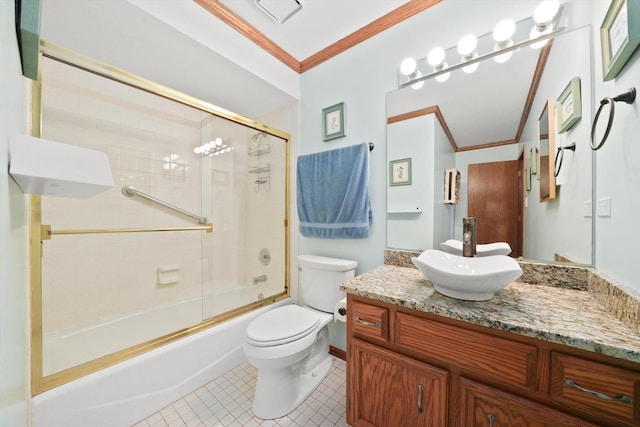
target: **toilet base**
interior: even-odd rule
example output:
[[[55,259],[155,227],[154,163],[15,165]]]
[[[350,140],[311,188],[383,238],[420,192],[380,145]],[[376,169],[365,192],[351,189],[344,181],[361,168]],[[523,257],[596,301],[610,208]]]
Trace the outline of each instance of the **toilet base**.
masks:
[[[262,419],[272,419],[282,417],[288,414],[301,404],[317,387],[327,375],[332,365],[332,359],[327,353],[327,357],[308,373],[300,375],[296,377],[291,377],[292,383],[283,383],[283,377],[281,373],[277,371],[258,371],[258,378],[255,395],[253,401],[252,409],[255,416]],[[278,393],[273,393],[273,390],[278,390]],[[275,388],[273,383],[278,384]]]

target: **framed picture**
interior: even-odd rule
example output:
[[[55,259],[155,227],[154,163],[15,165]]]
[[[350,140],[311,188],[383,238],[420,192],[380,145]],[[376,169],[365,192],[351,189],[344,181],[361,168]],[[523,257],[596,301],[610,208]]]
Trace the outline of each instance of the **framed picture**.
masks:
[[[556,103],[556,116],[558,133],[564,133],[573,127],[581,118],[581,93],[580,80],[578,77],[574,77],[565,88]]]
[[[390,179],[389,186],[411,185],[412,180],[411,179],[411,158],[405,158],[407,159],[402,159],[390,161],[389,166],[389,175]]]
[[[323,140],[326,141],[331,140],[345,136],[345,122],[344,103],[339,103],[332,106],[322,109],[323,125]]]
[[[613,80],[622,69],[636,48],[640,43],[640,3],[636,0],[612,0],[601,27],[600,31],[602,50],[603,81]]]
[[[526,191],[530,191],[531,189],[531,170],[530,168],[526,168],[525,171],[525,189]]]

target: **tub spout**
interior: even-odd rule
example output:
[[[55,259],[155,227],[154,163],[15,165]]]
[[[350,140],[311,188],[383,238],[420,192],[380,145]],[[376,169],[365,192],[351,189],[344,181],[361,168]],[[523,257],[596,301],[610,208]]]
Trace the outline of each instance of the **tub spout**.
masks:
[[[267,276],[264,274],[262,274],[262,275],[254,277],[253,278],[253,283],[254,285],[260,282],[264,282],[267,280]]]

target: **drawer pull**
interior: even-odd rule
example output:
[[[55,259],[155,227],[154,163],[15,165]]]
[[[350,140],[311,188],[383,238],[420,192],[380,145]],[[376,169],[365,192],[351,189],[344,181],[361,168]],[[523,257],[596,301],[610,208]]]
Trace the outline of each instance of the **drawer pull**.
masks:
[[[381,327],[381,323],[380,322],[376,322],[374,323],[365,321],[361,319],[359,318],[361,317],[356,317],[356,322],[360,323],[366,326],[376,327],[379,328]]]
[[[488,418],[489,423],[489,427],[494,427],[494,422],[496,421],[496,417],[493,414],[489,413],[487,418]]]
[[[581,387],[572,379],[567,379],[565,382],[568,386],[574,388],[597,398],[608,401],[615,401],[623,403],[630,404],[631,402],[631,398],[624,394],[613,397],[608,396],[604,394]]]
[[[419,384],[418,387],[418,391],[417,410],[418,414],[422,414],[423,412],[422,402],[423,398],[424,386],[421,384]]]

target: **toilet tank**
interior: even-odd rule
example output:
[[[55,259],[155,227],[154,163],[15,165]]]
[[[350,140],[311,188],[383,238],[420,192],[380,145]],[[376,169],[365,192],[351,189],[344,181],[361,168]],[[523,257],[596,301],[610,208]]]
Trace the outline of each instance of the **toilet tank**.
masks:
[[[345,296],[345,293],[339,290],[339,285],[354,277],[357,265],[357,261],[348,260],[312,255],[299,255],[298,259],[300,287],[301,296],[304,304],[312,308],[329,313],[333,313],[335,304]]]

